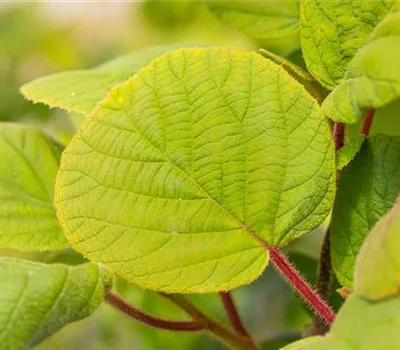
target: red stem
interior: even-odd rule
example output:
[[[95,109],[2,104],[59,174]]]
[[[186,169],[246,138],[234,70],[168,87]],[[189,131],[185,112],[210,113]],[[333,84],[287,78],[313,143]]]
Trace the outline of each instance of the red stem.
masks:
[[[367,137],[370,131],[373,120],[374,119],[375,109],[373,109],[371,108],[367,110],[364,120],[362,128],[361,134]]]
[[[245,337],[250,337],[241,320],[235,305],[230,292],[228,291],[226,292],[221,292],[219,293],[223,304],[227,314],[234,329],[238,335]]]
[[[144,324],[155,328],[173,331],[191,332],[204,330],[204,324],[199,321],[174,321],[161,319],[150,315],[139,310],[125,301],[117,295],[110,292],[105,296],[105,299],[111,306],[125,314],[129,317]]]
[[[268,247],[270,258],[281,275],[291,284],[293,288],[315,311],[328,325],[332,324],[335,318],[335,313],[328,305],[310,286],[302,277],[295,267],[290,263],[284,254],[274,247]]]
[[[332,272],[331,257],[330,229],[328,226],[321,249],[317,273],[316,286],[316,292],[322,299],[328,302],[330,294],[333,276]],[[333,125],[332,137],[334,143],[335,153],[344,146],[345,124],[336,122]],[[324,323],[324,320],[315,315],[311,326],[309,330],[310,335],[322,335],[326,333],[328,329]],[[336,180],[337,182],[340,175],[340,171],[336,171]]]
[[[335,122],[333,125],[333,137],[335,149],[335,153],[336,152],[341,148],[342,148],[344,144],[344,140],[345,124],[343,123]]]
[[[252,338],[240,336],[234,332],[227,328],[223,326],[216,321],[205,314],[194,305],[181,295],[177,294],[166,294],[159,291],[159,294],[174,303],[191,316],[194,320],[198,320],[204,322],[205,330],[210,332],[225,343],[231,347],[229,348],[240,350],[257,350],[260,348],[253,342]]]

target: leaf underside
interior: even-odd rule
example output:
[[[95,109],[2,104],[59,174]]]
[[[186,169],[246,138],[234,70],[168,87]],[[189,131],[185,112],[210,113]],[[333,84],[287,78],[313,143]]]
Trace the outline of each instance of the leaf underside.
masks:
[[[68,244],[57,220],[53,204],[54,184],[62,148],[51,139],[43,134],[36,128],[10,123],[0,123],[0,246],[28,250],[50,250],[66,248]]]
[[[256,54],[218,49],[183,49],[162,56],[126,83],[114,89],[95,111],[65,151],[56,186],[56,205],[60,221],[70,244],[92,261],[101,262],[127,280],[148,288],[172,292],[207,292],[231,289],[254,280],[265,268],[268,258],[263,241],[272,246],[280,245],[305,234],[320,224],[328,215],[334,195],[334,153],[328,125],[314,99],[279,66]]]
[[[85,318],[94,312],[103,300],[105,290],[110,287],[110,281],[98,266],[90,263],[74,267],[70,267],[62,265],[45,265],[27,261],[7,258],[0,258],[0,345],[2,350],[30,349],[67,324]]]

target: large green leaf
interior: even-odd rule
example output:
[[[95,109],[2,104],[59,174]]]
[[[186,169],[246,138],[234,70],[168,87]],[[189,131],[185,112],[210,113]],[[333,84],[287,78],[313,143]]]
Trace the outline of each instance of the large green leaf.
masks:
[[[126,83],[112,90],[109,95],[93,113],[65,151],[56,186],[56,204],[60,221],[70,243],[92,261],[101,262],[127,280],[149,288],[171,292],[201,292],[227,290],[254,280],[265,268],[268,258],[263,242],[276,246],[302,236],[320,224],[329,213],[335,190],[334,152],[329,127],[316,102],[284,69],[254,53],[239,52],[221,49],[181,49],[158,58]]]
[[[387,299],[377,302],[370,302],[359,296],[353,295],[348,299],[343,307],[338,314],[330,332],[324,337],[320,337],[308,338],[285,347],[281,350],[392,350],[400,348],[400,337],[398,329],[400,322],[400,296],[392,299]]]
[[[153,47],[140,50],[120,57],[92,69],[75,71],[70,71],[59,73],[38,79],[24,85],[21,89],[22,94],[28,99],[33,101],[47,104],[51,107],[57,107],[72,111],[86,114],[93,110],[97,104],[105,97],[109,89],[127,80],[155,58],[169,51],[185,45],[176,45]]]
[[[392,6],[393,2],[389,0],[371,1],[349,0],[335,0],[331,1],[319,0],[312,1],[308,0],[300,0],[300,17],[302,50],[308,69],[319,81],[323,85],[329,89],[332,89],[341,82],[345,74],[348,63],[360,47],[364,45],[368,36]]]
[[[352,162],[342,170],[338,186],[338,190],[332,215],[331,231],[333,267],[340,282],[347,287],[352,287],[354,266],[356,257],[365,238],[378,220],[392,207],[400,190],[400,137],[396,136],[377,135],[366,140]]]
[[[49,138],[35,128],[9,123],[0,123],[0,247],[9,247],[27,250],[49,250],[63,248],[69,246],[59,226],[53,204],[54,183],[59,164],[59,160],[62,149]]]
[[[377,299],[395,295],[399,293],[400,289],[400,253],[399,255],[400,247],[400,197],[392,210],[387,214],[376,224],[363,245],[357,258],[355,269],[355,276],[354,287],[356,292],[370,299]]]
[[[0,348],[4,350],[18,350],[29,349],[69,323],[85,318],[95,311],[103,299],[105,291],[110,287],[110,280],[99,266],[91,263],[74,267],[70,267],[63,265],[45,265],[27,261],[7,258],[0,258]]]
[[[360,50],[357,54],[350,62],[343,83],[337,87],[325,101],[323,105],[324,111],[331,119],[344,122],[351,123],[355,122],[364,115],[367,109],[371,107],[376,108],[381,107],[399,98],[400,96],[400,69],[399,65],[400,57],[400,6],[396,6],[393,12],[389,13],[371,34],[368,44]]]
[[[241,1],[209,1],[208,5],[211,11],[223,22],[231,24],[240,32],[251,38],[259,40],[265,40],[278,39],[289,36],[299,31],[299,14],[298,5],[296,0],[280,1],[249,1],[243,0]]]

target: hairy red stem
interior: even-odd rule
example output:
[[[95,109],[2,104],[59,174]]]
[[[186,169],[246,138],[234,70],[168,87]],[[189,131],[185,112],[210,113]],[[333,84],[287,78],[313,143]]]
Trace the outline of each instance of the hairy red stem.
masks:
[[[119,311],[120,311],[129,317],[139,322],[152,327],[165,330],[187,332],[192,332],[204,330],[205,326],[202,322],[198,321],[177,321],[167,320],[155,317],[141,311],[125,301],[120,297],[113,293],[109,292],[105,297],[106,302]]]
[[[291,284],[293,288],[315,311],[328,325],[332,324],[335,318],[335,313],[331,308],[311,287],[302,277],[295,267],[289,262],[285,255],[276,248],[272,247],[268,247],[270,258],[281,275]]]
[[[361,134],[365,136],[368,136],[371,128],[374,117],[375,111],[376,110],[371,108],[367,110],[364,120],[362,128]]]

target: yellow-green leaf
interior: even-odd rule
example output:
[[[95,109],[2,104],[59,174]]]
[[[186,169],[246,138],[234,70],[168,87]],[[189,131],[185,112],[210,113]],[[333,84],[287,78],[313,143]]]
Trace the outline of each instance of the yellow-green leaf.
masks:
[[[251,38],[264,41],[265,40],[278,39],[292,35],[298,32],[299,28],[299,13],[297,1],[293,0],[281,1],[249,1],[244,0],[240,1],[209,1],[208,6],[213,13],[223,22],[230,24],[235,27],[238,31]]]
[[[348,123],[353,123],[360,119],[365,113],[368,108],[376,108],[381,107],[399,98],[400,94],[400,6],[396,6],[373,31],[369,39],[368,44],[364,46],[350,62],[343,82],[330,94],[323,104],[323,108],[325,112],[331,119]]]
[[[389,0],[371,1],[349,0],[334,0],[330,1],[322,0],[300,0],[300,27],[302,51],[308,70],[322,85],[331,90],[342,81],[348,64],[359,48],[364,45],[369,34],[390,9],[394,2]]]
[[[91,263],[73,267],[58,264],[52,265],[47,265],[16,259],[0,258],[0,349],[5,350],[17,350],[30,349],[69,323],[85,318],[94,312],[103,300],[105,291],[110,288],[111,283],[110,279],[99,266]]]
[[[321,223],[330,212],[335,190],[335,161],[329,126],[316,101],[280,66],[256,54],[216,49],[182,49],[167,54],[156,60],[127,82],[111,90],[110,94],[91,115],[64,153],[56,187],[56,205],[60,221],[70,244],[92,261],[103,263],[115,273],[143,287],[171,292],[207,292],[230,289],[252,281],[263,271],[268,260],[263,241],[272,246],[280,245],[304,235]]]
[[[57,220],[53,203],[55,178],[59,165],[59,161],[62,149],[51,139],[35,128],[11,123],[0,123],[0,247],[9,247],[27,250],[51,250],[65,248],[68,244]]]
[[[57,107],[65,109],[72,112],[77,112],[86,114],[93,110],[98,102],[100,102],[106,95],[109,89],[127,80],[155,58],[170,50],[187,45],[176,45],[153,47],[144,49],[116,58],[109,62],[100,65],[92,69],[63,72],[40,78],[24,85],[21,89],[22,94],[28,99],[34,102],[44,103],[52,107]]]
[[[377,223],[369,234],[361,249],[356,261],[355,272],[354,288],[356,292],[370,299],[379,299],[398,294],[400,290],[400,201],[398,201],[392,210],[387,214]]]

